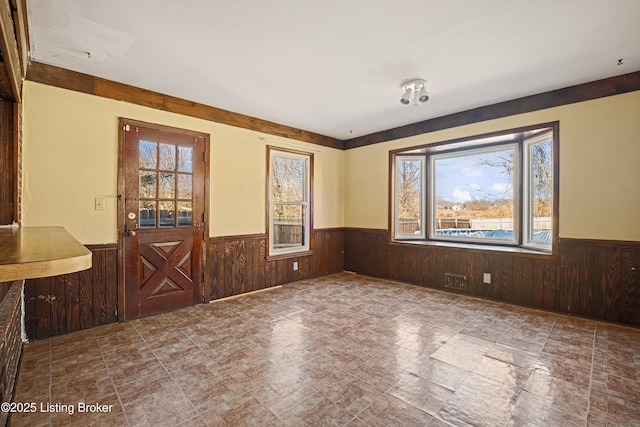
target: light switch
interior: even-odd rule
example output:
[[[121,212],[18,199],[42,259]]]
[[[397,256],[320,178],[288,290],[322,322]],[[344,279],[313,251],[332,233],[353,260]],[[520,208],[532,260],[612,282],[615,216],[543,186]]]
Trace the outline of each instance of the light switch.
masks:
[[[95,198],[95,210],[105,210],[105,199],[100,197],[99,198]]]

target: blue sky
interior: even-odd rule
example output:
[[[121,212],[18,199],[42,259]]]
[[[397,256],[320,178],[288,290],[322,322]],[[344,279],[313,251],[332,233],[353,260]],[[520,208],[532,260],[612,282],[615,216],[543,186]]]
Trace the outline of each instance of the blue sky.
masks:
[[[483,165],[482,161],[498,162],[500,156],[509,158],[509,151],[503,149],[498,152],[483,152],[461,157],[441,157],[435,159],[436,169],[436,200],[446,200],[457,203],[478,199],[487,199],[492,200],[500,198],[513,198],[511,182],[503,167]]]

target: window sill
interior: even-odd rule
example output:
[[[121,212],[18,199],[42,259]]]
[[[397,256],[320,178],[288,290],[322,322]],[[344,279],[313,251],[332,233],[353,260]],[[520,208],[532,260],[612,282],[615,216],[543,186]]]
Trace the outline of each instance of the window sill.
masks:
[[[281,254],[273,255],[268,255],[265,257],[267,261],[272,261],[286,259],[302,257],[309,256],[314,254],[314,250],[307,250],[309,251],[304,251]]]
[[[519,247],[490,245],[467,243],[419,240],[393,240],[389,243],[392,245],[405,246],[424,246],[440,248],[465,249],[475,252],[486,252],[507,253],[509,254],[547,258],[551,259],[557,256],[554,252],[548,252],[525,248]]]

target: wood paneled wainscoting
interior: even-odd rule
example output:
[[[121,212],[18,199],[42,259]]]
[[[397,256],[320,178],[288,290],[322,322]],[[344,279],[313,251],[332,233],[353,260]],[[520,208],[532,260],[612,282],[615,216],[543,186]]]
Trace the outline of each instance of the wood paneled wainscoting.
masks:
[[[467,277],[466,289],[459,291],[469,295],[537,308],[637,326],[640,326],[640,268],[640,242],[611,241],[578,239],[560,239],[557,257],[545,257],[516,253],[434,246],[389,243],[387,230],[347,228],[345,232],[345,249],[344,264],[345,270],[374,277],[385,278],[437,289],[450,290],[445,288],[445,272]],[[491,284],[483,284],[484,272],[491,274]]]
[[[9,292],[13,284],[13,282],[0,282],[0,301],[2,301]]]
[[[26,280],[24,290],[25,316],[25,329],[29,340],[36,340],[75,331],[117,322],[117,244],[85,245],[92,253],[92,268],[76,273],[46,278]]]
[[[208,243],[205,276],[205,301],[262,289],[303,279],[325,275],[343,271],[344,232],[342,228],[315,230],[311,233],[311,246],[314,253],[307,256],[267,261],[264,255],[266,239],[265,234],[255,235],[231,236],[211,238]],[[75,331],[117,322],[117,244],[103,245],[86,245],[92,252],[92,268],[81,272],[48,278],[26,280],[24,292],[25,308],[25,329],[29,340],[36,340]],[[294,261],[298,262],[298,270],[294,271],[292,266]]]
[[[15,281],[10,283],[10,287],[0,303],[0,396],[3,402],[11,402],[13,397],[15,380],[17,375],[19,362],[22,352],[21,322],[22,314],[22,310],[21,297],[23,285],[22,281]],[[2,411],[0,414],[0,426],[7,425],[9,411]]]
[[[310,248],[314,253],[304,256],[270,260],[265,259],[266,235],[262,234],[216,237],[209,239],[205,280],[205,289],[211,300],[237,295],[299,280],[326,275],[343,271],[344,232],[342,228],[316,229],[311,232]],[[298,271],[293,270],[293,262],[298,262]]]

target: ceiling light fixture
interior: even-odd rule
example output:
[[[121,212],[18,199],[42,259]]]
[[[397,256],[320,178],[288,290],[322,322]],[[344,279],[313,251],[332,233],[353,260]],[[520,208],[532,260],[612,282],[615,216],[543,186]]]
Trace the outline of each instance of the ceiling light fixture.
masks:
[[[425,103],[429,100],[429,96],[426,90],[426,80],[422,79],[414,79],[405,82],[402,85],[403,94],[400,101],[403,105],[407,105],[411,104],[415,106],[418,106]]]

